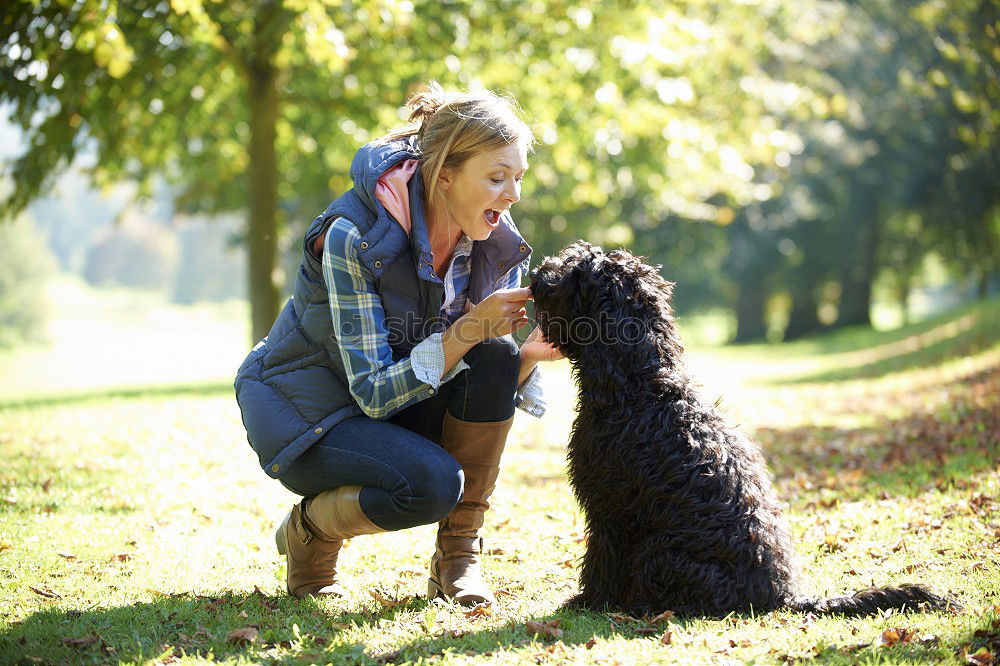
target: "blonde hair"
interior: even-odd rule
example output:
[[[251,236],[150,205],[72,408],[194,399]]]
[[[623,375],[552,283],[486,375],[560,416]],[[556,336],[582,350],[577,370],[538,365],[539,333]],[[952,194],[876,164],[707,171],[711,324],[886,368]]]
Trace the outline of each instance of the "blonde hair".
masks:
[[[425,196],[429,198],[437,191],[434,186],[443,168],[458,168],[469,159],[482,151],[496,149],[515,143],[523,143],[529,151],[535,141],[531,130],[519,116],[517,104],[512,98],[501,96],[489,91],[477,92],[457,92],[444,90],[436,81],[432,81],[427,90],[413,95],[406,105],[413,110],[409,117],[410,125],[388,135],[385,139],[396,139],[416,135],[421,154],[421,167]]]

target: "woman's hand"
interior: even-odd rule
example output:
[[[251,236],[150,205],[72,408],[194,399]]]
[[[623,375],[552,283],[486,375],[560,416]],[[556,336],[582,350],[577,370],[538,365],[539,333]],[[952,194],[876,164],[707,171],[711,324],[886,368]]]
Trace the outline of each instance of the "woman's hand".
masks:
[[[531,295],[530,288],[502,289],[494,292],[474,306],[454,324],[457,334],[463,342],[477,343],[486,339],[498,337],[508,334],[521,327],[528,321],[525,306]]]
[[[563,358],[561,351],[553,344],[548,342],[544,336],[540,328],[536,326],[529,336],[520,347],[521,358],[532,362],[547,361],[553,361]]]

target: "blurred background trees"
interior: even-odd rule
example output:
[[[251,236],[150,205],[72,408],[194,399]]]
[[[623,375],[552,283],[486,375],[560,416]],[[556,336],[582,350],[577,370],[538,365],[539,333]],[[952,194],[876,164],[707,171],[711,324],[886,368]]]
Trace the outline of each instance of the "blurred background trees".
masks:
[[[265,335],[286,292],[285,274],[295,266],[300,231],[348,184],[348,164],[357,146],[401,123],[400,106],[431,78],[451,87],[506,89],[519,100],[540,139],[516,219],[539,253],[552,252],[577,237],[646,254],[677,284],[676,307],[682,313],[721,307],[734,312],[736,340],[795,338],[829,326],[870,324],[873,299],[894,303],[908,317],[910,296],[932,269],[981,297],[996,289],[1000,264],[1000,153],[996,132],[1000,119],[1000,0],[754,0],[737,4],[689,0],[638,3],[556,1],[426,3],[326,0],[103,2],[92,0],[13,1],[0,19],[0,98],[19,127],[24,150],[9,161],[4,211],[11,216],[39,197],[79,154],[93,157],[89,177],[105,186],[122,180],[138,183],[136,198],[168,191],[169,207],[159,225],[124,225],[117,232],[75,233],[61,257],[86,243],[88,274],[114,275],[108,256],[154,254],[179,301],[239,295],[240,289],[195,288],[243,247],[255,338]],[[246,223],[199,242],[175,217],[240,212]],[[46,223],[51,245],[66,244],[72,213]]]

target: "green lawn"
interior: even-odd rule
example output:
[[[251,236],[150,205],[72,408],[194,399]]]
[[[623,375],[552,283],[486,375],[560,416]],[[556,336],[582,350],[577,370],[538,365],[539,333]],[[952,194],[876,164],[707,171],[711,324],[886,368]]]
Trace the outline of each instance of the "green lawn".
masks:
[[[105,390],[128,382],[111,382],[95,395],[53,399],[5,388],[0,412],[0,663],[638,663],[782,663],[810,661],[835,664],[990,663],[1000,648],[1000,304],[993,301],[895,332],[850,331],[791,344],[695,349],[688,362],[710,398],[720,397],[728,416],[762,441],[788,511],[809,593],[823,596],[875,585],[921,582],[962,599],[966,614],[908,613],[865,619],[821,618],[785,612],[711,620],[639,618],[558,610],[576,588],[576,564],[585,547],[581,516],[564,477],[564,446],[573,416],[573,382],[565,363],[545,368],[550,411],[542,421],[518,415],[486,532],[487,570],[500,602],[486,612],[471,613],[422,599],[434,528],[359,537],[342,554],[343,599],[298,601],[283,596],[284,565],[273,548],[273,529],[294,498],[260,471],[248,447],[233,398],[209,375],[195,388]]]

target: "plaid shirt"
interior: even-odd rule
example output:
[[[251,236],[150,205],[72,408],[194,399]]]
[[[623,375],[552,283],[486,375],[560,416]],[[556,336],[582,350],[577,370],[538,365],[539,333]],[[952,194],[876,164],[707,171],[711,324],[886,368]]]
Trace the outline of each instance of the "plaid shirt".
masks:
[[[350,392],[364,412],[373,419],[385,419],[404,408],[433,395],[439,387],[469,366],[461,358],[450,371],[444,373],[444,352],[440,333],[431,334],[412,349],[410,356],[394,362],[385,324],[385,313],[371,273],[357,258],[353,243],[361,236],[352,222],[339,217],[330,226],[325,241],[322,260],[323,272],[328,292],[334,331],[338,332],[338,347],[348,375]],[[472,241],[464,234],[456,248],[444,279],[445,295],[440,314],[449,325],[461,316],[466,305],[470,274]],[[515,405],[538,418],[546,411],[537,366],[516,392]],[[503,288],[518,287],[528,267],[526,262],[509,272]],[[342,321],[361,322],[360,326],[346,327],[352,332],[345,334]]]

